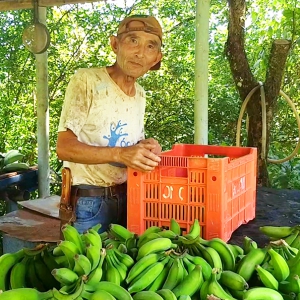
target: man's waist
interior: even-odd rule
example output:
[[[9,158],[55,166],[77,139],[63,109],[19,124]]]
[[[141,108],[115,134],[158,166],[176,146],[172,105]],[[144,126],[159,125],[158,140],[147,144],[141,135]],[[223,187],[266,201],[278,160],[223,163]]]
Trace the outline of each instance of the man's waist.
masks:
[[[106,187],[97,186],[91,185],[73,185],[71,188],[71,194],[72,196],[81,197],[97,197],[108,196],[112,196],[116,195],[120,193],[126,193],[127,191],[127,184],[125,181],[125,183],[117,185]]]

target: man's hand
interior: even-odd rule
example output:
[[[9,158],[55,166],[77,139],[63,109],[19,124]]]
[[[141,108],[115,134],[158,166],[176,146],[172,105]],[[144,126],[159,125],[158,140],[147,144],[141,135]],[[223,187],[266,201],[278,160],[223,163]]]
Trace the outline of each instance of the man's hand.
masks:
[[[150,151],[157,155],[160,155],[161,153],[162,148],[161,147],[157,140],[154,139],[154,138],[150,138],[148,139],[142,140],[138,143],[143,144],[148,144],[155,145],[155,148]]]
[[[119,161],[132,168],[141,171],[145,172],[149,172],[153,170],[159,163],[161,159],[158,155],[161,153],[161,147],[155,139],[146,139],[148,140],[143,140],[136,145],[122,148],[119,148]]]

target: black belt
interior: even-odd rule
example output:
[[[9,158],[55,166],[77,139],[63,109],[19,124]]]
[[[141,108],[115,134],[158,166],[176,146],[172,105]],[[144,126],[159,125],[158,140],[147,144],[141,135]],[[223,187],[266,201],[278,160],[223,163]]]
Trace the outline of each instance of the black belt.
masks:
[[[71,196],[82,197],[97,197],[110,196],[114,196],[120,193],[126,193],[127,191],[127,185],[128,184],[124,183],[122,184],[113,186],[105,187],[96,187],[96,186],[92,188],[82,188],[79,186],[72,186],[71,189]]]

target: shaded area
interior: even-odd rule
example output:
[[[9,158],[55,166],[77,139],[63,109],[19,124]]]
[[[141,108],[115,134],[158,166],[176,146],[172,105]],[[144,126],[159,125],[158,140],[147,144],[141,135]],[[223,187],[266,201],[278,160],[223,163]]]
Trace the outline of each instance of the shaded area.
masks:
[[[233,233],[231,238],[228,242],[240,245],[242,244],[243,238],[246,235],[250,237],[257,242],[260,246],[264,246],[270,240],[266,236],[260,233],[259,228],[261,226],[267,225],[280,226],[292,226],[300,224],[300,190],[287,190],[258,187],[257,190],[256,211],[256,215],[255,219],[246,224],[241,226]]]

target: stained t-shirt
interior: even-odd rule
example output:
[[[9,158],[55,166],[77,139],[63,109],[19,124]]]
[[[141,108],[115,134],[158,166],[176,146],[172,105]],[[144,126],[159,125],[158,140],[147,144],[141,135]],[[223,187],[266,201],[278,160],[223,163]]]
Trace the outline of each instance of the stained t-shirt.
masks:
[[[137,83],[135,83],[136,92],[135,96],[131,97],[125,94],[111,78],[105,68],[90,68],[88,69],[79,69],[72,77],[68,85],[62,110],[58,131],[72,130],[80,142],[90,145],[96,146],[113,147],[124,147],[134,145],[140,140],[144,138],[144,124],[145,104],[146,102],[144,89]],[[73,185],[81,184],[85,184],[101,186],[109,186],[125,182],[127,178],[127,168],[118,167],[108,164],[97,164],[89,165],[64,161],[64,166],[71,169]]]

